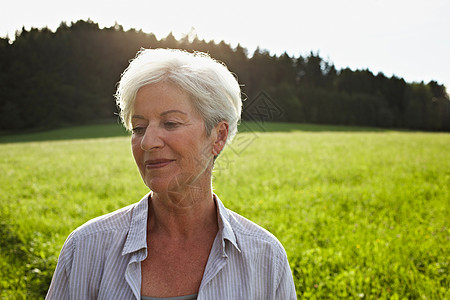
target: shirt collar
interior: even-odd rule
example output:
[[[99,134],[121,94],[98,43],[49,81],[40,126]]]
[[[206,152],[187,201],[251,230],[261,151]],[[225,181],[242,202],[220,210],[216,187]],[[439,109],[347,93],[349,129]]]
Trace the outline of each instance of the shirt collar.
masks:
[[[122,253],[124,255],[140,250],[147,247],[146,239],[147,233],[148,204],[148,200],[151,194],[151,191],[141,199],[136,205],[133,210],[128,234]]]
[[[221,234],[223,256],[227,256],[225,248],[225,240],[228,240],[240,253],[241,251],[237,242],[236,236],[230,222],[231,217],[228,211],[223,204],[219,198],[215,193],[214,198],[216,202],[217,207],[218,217],[219,235]]]
[[[135,252],[147,247],[146,239],[147,235],[148,202],[148,201],[151,196],[151,191],[141,199],[136,205],[133,210],[128,234],[122,253],[124,255]],[[225,245],[225,240],[228,240],[240,253],[241,251],[237,242],[236,236],[230,223],[231,216],[217,195],[213,194],[217,206],[219,233],[222,243],[222,247],[223,255],[226,256]]]

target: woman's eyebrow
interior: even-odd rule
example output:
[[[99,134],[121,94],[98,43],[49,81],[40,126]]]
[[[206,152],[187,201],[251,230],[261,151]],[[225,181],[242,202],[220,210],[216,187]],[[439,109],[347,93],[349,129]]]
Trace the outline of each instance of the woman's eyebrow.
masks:
[[[134,115],[133,114],[132,119],[136,119],[134,118],[139,119],[144,119],[145,121],[145,117],[141,115]]]
[[[186,115],[188,114],[184,112],[179,110],[167,110],[169,111],[165,111],[160,114],[160,116],[162,116],[172,113],[180,113]]]

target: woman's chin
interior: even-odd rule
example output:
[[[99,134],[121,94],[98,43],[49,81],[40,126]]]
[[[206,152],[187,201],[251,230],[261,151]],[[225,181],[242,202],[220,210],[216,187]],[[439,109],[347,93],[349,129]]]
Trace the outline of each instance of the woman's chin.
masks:
[[[163,182],[156,180],[152,180],[150,181],[146,181],[145,183],[150,190],[155,193],[167,193],[168,189],[168,182]]]
[[[182,173],[180,174],[174,175],[170,177],[162,177],[154,178],[156,177],[150,178],[145,180],[145,184],[155,193],[168,193],[172,195],[176,195],[187,189],[200,189],[197,185],[200,182],[195,182],[195,178],[192,174],[186,173]]]
[[[150,180],[146,180],[145,183],[150,190],[154,193],[165,193],[176,192],[181,189],[180,188],[180,183],[176,180],[173,178],[153,178]]]

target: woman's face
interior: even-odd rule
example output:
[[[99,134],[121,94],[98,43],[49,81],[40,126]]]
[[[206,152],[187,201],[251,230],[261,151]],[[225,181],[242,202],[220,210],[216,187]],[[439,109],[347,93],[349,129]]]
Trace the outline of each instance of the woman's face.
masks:
[[[161,82],[159,83],[145,86],[139,89],[136,96],[132,118],[132,149],[134,158],[144,182],[151,190],[157,193],[164,192],[183,193],[186,187],[202,188],[210,184],[214,147],[215,134],[206,137],[204,122],[202,118],[192,105],[188,95],[170,83]]]

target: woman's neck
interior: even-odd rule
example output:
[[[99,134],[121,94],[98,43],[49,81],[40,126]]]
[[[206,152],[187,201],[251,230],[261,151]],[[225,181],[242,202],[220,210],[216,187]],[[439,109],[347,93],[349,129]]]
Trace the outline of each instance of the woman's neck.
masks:
[[[216,204],[214,200],[211,185],[206,188],[192,188],[179,192],[153,193],[149,201],[148,223],[147,227],[149,234],[156,234],[165,236],[171,239],[182,240],[196,239],[205,234],[213,234],[217,233],[218,228]]]

